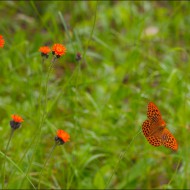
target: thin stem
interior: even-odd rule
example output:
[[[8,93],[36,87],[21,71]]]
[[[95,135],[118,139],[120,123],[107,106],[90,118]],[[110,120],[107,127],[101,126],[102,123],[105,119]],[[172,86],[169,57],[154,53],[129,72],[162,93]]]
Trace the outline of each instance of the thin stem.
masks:
[[[17,170],[18,171],[23,175],[24,175],[24,171],[14,162],[11,158],[7,156],[7,159]],[[36,189],[34,185],[30,179],[29,176],[25,176],[30,184],[31,184],[34,189]],[[3,157],[4,156],[6,155],[4,153],[0,151],[0,153]],[[7,187],[6,189],[8,189]]]
[[[40,184],[43,172],[46,166],[46,165],[50,158],[54,150],[57,145],[57,143],[55,143],[52,148],[45,162],[44,163],[44,164],[42,168],[39,176],[38,189],[40,189]]]
[[[127,150],[133,141],[141,132],[141,130],[139,130],[139,131],[133,138],[130,142],[127,147],[124,151],[120,153],[118,162],[116,164],[110,177],[108,181],[105,189],[107,189],[110,183],[115,172],[116,172],[121,161],[124,157],[127,151]]]
[[[169,186],[174,179],[175,175],[176,177],[177,172],[179,169],[182,159],[180,158],[179,158],[177,166],[175,171],[173,175],[172,176],[172,177],[168,183],[167,186]]]
[[[53,67],[54,62],[55,64],[56,59],[53,59],[51,64],[50,65],[48,70],[46,83],[45,86],[45,97],[44,110],[43,114],[44,118],[44,120],[47,112],[47,99],[48,85],[49,80],[51,71]]]
[[[31,140],[29,145],[26,149],[23,155],[19,161],[17,163],[18,166],[21,164],[28,151],[29,151],[34,143],[35,140],[38,133],[38,132],[37,130],[34,134],[32,139]],[[15,168],[14,170],[13,168],[10,174],[9,175],[10,180],[12,176],[16,171]],[[7,184],[7,187],[6,185],[5,189],[9,189],[9,184]],[[29,177],[27,176],[25,175],[25,177]],[[34,190],[35,188],[33,184]]]
[[[54,63],[56,62],[56,58],[55,56],[52,60],[52,64],[51,62],[47,73],[47,77],[45,82],[45,86],[44,101],[44,106],[42,107],[43,111],[42,116],[40,123],[40,128],[39,126],[40,130],[40,135],[38,136],[41,136],[41,130],[43,123],[44,123],[47,112],[47,99],[48,85],[49,80],[51,71]]]
[[[98,6],[98,0],[96,3],[96,7],[94,19],[93,26],[91,31],[90,36],[88,40],[87,44],[82,57],[85,59],[86,53],[88,48],[90,44],[90,40],[91,41],[95,26],[97,14]]]
[[[40,132],[45,119],[47,110],[47,98],[48,84],[51,71],[51,70],[53,66],[53,62],[54,64],[56,60],[55,57],[52,59],[52,63],[50,63],[50,65],[48,69],[47,76],[45,83],[45,90],[44,97],[45,95],[44,100],[44,106],[41,106],[43,111],[39,126],[40,130]],[[42,97],[40,95],[40,104],[42,104],[41,101],[42,101]],[[42,89],[41,94],[42,96],[43,91]],[[40,134],[39,136],[41,136],[41,132]],[[42,88],[43,90],[43,87]]]
[[[51,71],[52,68],[54,63],[55,63],[56,59],[53,59],[52,62],[49,67],[46,80],[45,83],[45,89],[44,100],[45,98],[44,106],[42,106],[43,113],[42,114],[39,126],[39,130],[37,136],[36,135],[37,141],[36,139],[34,147],[34,152],[32,156],[30,161],[29,166],[25,174],[25,177],[29,175],[28,174],[32,165],[32,164],[36,150],[40,141],[41,135],[41,131],[43,130],[41,130],[45,120],[47,113],[46,114],[47,110],[46,111],[47,107],[47,98],[48,84]],[[24,182],[23,180],[22,183]]]
[[[75,122],[75,126],[79,126],[78,123],[78,114],[77,107],[78,109],[78,104],[77,104],[79,96],[78,93],[78,89],[79,77],[81,73],[81,66],[82,62],[80,61],[79,60],[76,71],[75,84],[75,90],[76,88],[74,99],[76,103],[76,105],[75,109],[76,109],[75,113],[75,117],[74,122]],[[90,37],[89,38],[85,49],[82,58],[83,56],[84,61],[85,59],[86,53],[88,48],[90,44],[90,42],[92,39],[92,38],[94,31],[96,22],[97,12],[98,6],[98,2],[96,2],[95,16],[94,17],[92,29],[90,33]],[[83,135],[83,131],[82,128],[79,128],[80,131]]]
[[[2,189],[4,189],[5,181],[5,167],[7,156],[6,157],[8,149],[8,148],[12,137],[14,132],[14,130],[15,129],[11,128],[11,131],[9,139],[7,144],[6,147],[4,156],[2,168]]]
[[[68,35],[69,44],[71,44],[71,45],[74,50],[75,53],[76,51],[76,49],[72,42],[71,36],[68,29],[67,25],[63,16],[61,12],[59,10],[58,14],[62,23],[63,26],[65,30],[67,37]]]

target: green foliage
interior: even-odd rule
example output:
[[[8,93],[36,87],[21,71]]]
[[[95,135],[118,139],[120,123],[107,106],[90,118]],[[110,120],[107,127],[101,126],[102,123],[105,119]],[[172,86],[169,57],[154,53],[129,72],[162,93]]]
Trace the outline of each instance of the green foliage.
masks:
[[[5,47],[0,50],[1,61],[0,78],[0,131],[1,135],[0,156],[1,164],[5,158],[5,148],[10,134],[9,127],[10,115],[14,113],[21,115],[25,120],[21,128],[15,131],[8,150],[5,166],[5,188],[16,189],[27,189],[37,187],[41,176],[40,188],[48,189],[77,189],[96,188],[100,189],[109,188],[123,189],[132,188],[136,189],[149,188],[178,189],[190,188],[189,140],[190,90],[189,78],[190,80],[189,40],[190,8],[188,2],[162,1],[134,1],[29,1],[5,1],[0,4],[1,29],[0,33],[5,39]],[[140,132],[142,123],[146,118],[147,105],[149,101],[154,102],[160,109],[167,126],[177,139],[180,148],[176,154],[164,147],[152,147]],[[55,43],[63,43],[67,48],[67,53],[55,63],[48,79],[47,77],[51,57],[43,63],[38,50],[40,46],[47,45],[51,46]],[[71,138],[70,142],[56,148],[43,171],[43,176],[39,175],[54,143],[57,129],[63,129],[70,134]],[[77,52],[81,52],[82,60],[78,63],[75,58]],[[126,153],[120,158],[121,153]],[[0,182],[2,188],[2,179]]]

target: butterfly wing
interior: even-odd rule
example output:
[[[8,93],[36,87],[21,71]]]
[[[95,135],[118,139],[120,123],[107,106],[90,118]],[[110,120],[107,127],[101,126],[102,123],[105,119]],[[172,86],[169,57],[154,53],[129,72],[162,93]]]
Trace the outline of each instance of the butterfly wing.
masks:
[[[142,125],[142,130],[145,137],[148,137],[150,133],[151,129],[150,128],[150,121],[149,120],[145,120]]]
[[[159,136],[155,136],[154,134],[154,136],[150,136],[151,128],[150,120],[146,120],[143,122],[142,129],[143,133],[146,138],[150,144],[154,146],[158,146],[162,145],[161,138]]]
[[[162,144],[161,138],[158,136],[151,136],[147,138],[148,141],[151,145],[156,146],[161,146]]]
[[[178,147],[178,146],[177,142],[175,138],[168,129],[165,128],[162,134],[162,139],[161,137],[163,145],[166,147],[170,148],[175,151],[177,151]]]
[[[147,116],[152,123],[156,123],[161,120],[162,120],[161,114],[159,110],[156,105],[152,102],[151,101],[148,105],[148,107]]]

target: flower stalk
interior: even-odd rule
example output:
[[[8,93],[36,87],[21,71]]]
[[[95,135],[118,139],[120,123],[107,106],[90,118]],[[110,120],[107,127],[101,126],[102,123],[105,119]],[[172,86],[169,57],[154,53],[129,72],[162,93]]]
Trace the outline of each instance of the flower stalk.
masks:
[[[57,145],[63,145],[64,143],[69,141],[70,139],[70,135],[64,131],[62,130],[58,130],[57,132],[57,136],[55,138],[55,143],[52,148],[47,158],[44,163],[39,176],[38,189],[40,189],[40,185],[43,173],[44,170],[49,160],[50,159],[53,152]]]
[[[47,158],[44,163],[39,176],[38,189],[40,189],[40,185],[43,173],[44,170],[49,160],[50,159],[53,152],[58,144],[58,143],[55,142],[55,143],[52,148]]]
[[[12,120],[10,121],[11,131],[10,136],[8,142],[6,146],[4,157],[2,167],[2,189],[4,189],[5,181],[5,167],[7,155],[8,148],[13,135],[14,131],[20,127],[22,122],[24,121],[19,115],[13,114],[12,116],[11,114]]]

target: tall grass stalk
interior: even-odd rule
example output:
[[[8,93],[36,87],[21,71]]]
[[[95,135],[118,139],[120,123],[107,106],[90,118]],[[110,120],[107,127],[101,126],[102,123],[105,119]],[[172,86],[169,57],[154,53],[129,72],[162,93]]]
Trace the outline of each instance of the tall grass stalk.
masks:
[[[43,173],[44,170],[47,164],[47,163],[49,160],[54,150],[58,144],[57,143],[56,141],[52,148],[47,158],[44,163],[39,176],[38,189],[40,189],[40,185]]]
[[[4,189],[5,181],[5,168],[7,156],[7,153],[10,142],[12,138],[13,134],[15,130],[12,128],[11,127],[11,131],[6,147],[4,157],[2,167],[2,189]]]
[[[34,139],[34,151],[32,155],[29,163],[28,168],[25,174],[25,176],[28,176],[29,173],[34,159],[35,157],[35,153],[37,149],[41,139],[41,135],[42,127],[45,121],[47,114],[47,98],[48,88],[48,84],[50,76],[53,66],[53,65],[56,60],[54,59],[53,59],[49,66],[45,82],[44,97],[44,102],[43,107],[41,104],[43,96],[42,93],[43,95],[43,90],[41,91],[40,98],[40,109],[42,113],[41,117],[40,118],[39,129],[38,127],[37,133]],[[24,179],[21,183],[21,188],[24,181]],[[44,79],[42,79],[41,84],[43,80]],[[43,89],[43,84],[42,87]]]
[[[126,153],[128,149],[131,144],[135,139],[141,132],[143,130],[140,129],[139,131],[132,139],[125,150],[126,151],[122,151],[119,156],[119,158],[113,170],[113,172],[112,172],[110,177],[108,181],[107,180],[106,188],[104,189],[108,189],[111,181],[113,177],[113,176],[116,172],[121,161],[125,156]]]

